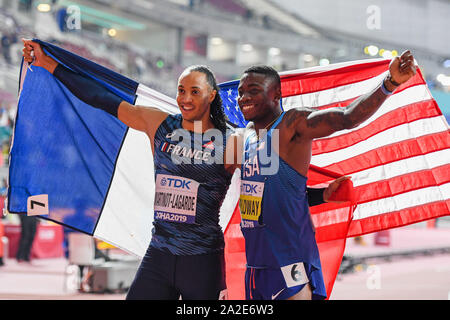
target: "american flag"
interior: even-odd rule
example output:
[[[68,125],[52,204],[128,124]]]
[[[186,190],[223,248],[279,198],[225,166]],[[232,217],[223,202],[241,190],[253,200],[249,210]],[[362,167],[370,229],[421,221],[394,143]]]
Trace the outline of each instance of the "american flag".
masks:
[[[449,127],[436,102],[433,98],[419,69],[415,76],[396,90],[372,117],[354,129],[341,131],[313,142],[311,164],[308,185],[312,187],[325,184],[340,175],[352,176],[354,204],[354,212],[348,210],[353,204],[345,203],[341,205],[326,204],[310,208],[316,231],[316,239],[318,243],[327,290],[330,294],[343,252],[346,238],[402,226],[450,214],[450,136]],[[280,73],[282,85],[282,106],[285,111],[295,107],[310,107],[320,109],[346,106],[360,96],[373,90],[387,74],[390,60],[378,59],[343,63]],[[246,123],[236,103],[238,80],[220,85],[225,109],[230,121],[237,126],[243,127]],[[328,179],[311,179],[321,168],[330,172]],[[234,242],[238,243],[240,235],[234,231]],[[239,223],[238,217],[232,217],[231,222]]]

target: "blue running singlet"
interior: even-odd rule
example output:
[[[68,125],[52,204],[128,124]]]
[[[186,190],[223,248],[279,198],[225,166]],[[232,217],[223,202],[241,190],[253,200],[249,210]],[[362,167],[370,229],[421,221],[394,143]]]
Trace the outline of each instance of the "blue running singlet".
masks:
[[[150,246],[175,255],[193,255],[213,253],[224,250],[224,239],[223,232],[219,224],[219,211],[230,184],[232,175],[224,169],[223,156],[225,148],[226,136],[222,134],[223,140],[206,139],[206,135],[196,134],[183,129],[181,113],[176,115],[169,115],[156,132],[154,140],[154,158],[156,187],[154,207],[154,227],[152,231],[152,238]],[[222,161],[213,162],[214,158]]]
[[[222,133],[219,139],[207,138],[208,134],[200,135],[182,129],[182,116],[178,115],[169,115],[156,132],[154,142],[155,176],[154,227],[152,231],[152,239],[150,244],[127,294],[126,300],[155,299],[188,299],[217,300],[226,296],[226,288],[223,232],[219,224],[219,211],[230,184],[232,175],[225,170],[223,163],[223,153],[225,149],[226,138]],[[215,157],[218,161],[210,161]]]
[[[258,281],[252,281],[246,285],[247,297],[257,296],[262,297],[278,297],[277,293],[285,289],[298,288],[297,293],[306,283],[310,284],[313,294],[313,299],[322,299],[326,297],[326,292],[323,279],[319,254],[315,238],[315,233],[310,216],[306,188],[307,178],[299,173],[280,157],[275,152],[272,147],[272,139],[276,128],[283,118],[284,112],[268,132],[259,139],[254,132],[245,139],[245,145],[243,163],[241,167],[241,193],[240,197],[241,227],[245,240],[248,274],[252,275],[251,279],[255,279],[254,272],[260,269],[266,269],[278,270],[284,286],[276,288],[272,285],[261,284],[260,291],[270,288],[271,292],[257,292]],[[273,171],[273,161],[269,163],[268,159],[272,159],[272,155],[277,161],[278,170]],[[265,279],[270,283],[271,277]],[[291,290],[291,295],[296,293]]]

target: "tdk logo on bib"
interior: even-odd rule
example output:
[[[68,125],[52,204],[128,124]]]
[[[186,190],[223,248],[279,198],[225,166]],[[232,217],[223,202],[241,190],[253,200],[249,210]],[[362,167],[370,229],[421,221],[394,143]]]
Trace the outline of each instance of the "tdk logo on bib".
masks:
[[[160,181],[161,186],[164,186],[176,188],[181,188],[190,190],[190,185],[191,181],[189,181],[173,178],[162,178]]]
[[[261,190],[261,185],[258,183],[241,183],[241,194],[251,195],[255,196],[262,193]]]

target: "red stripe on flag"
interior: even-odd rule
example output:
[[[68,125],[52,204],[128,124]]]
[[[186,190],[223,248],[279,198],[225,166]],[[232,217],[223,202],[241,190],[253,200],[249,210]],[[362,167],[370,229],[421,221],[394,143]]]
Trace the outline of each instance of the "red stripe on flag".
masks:
[[[310,206],[310,211],[311,217],[315,227],[318,228],[322,226],[335,224],[336,223],[340,223],[348,220],[348,213],[345,208],[349,207],[348,201],[343,203],[325,203],[311,207]]]
[[[384,146],[367,152],[347,159],[345,160],[325,167],[326,169],[343,174],[350,175],[355,172],[357,172],[384,164],[424,154],[449,148],[450,144],[450,136],[448,131],[427,135]]]
[[[365,218],[354,220],[350,223],[348,237],[352,237],[362,235],[373,232],[397,227],[419,222],[426,220],[443,216],[450,214],[450,199],[429,203],[422,205],[408,208],[401,210]]]
[[[360,64],[329,70],[306,72],[295,74],[290,74],[280,75],[281,80],[282,98],[298,95],[311,93],[330,89],[342,86],[354,84],[377,76],[388,70],[389,60],[382,60],[384,61],[365,63]],[[419,69],[416,75],[407,82],[397,88],[396,94],[413,85],[420,84],[426,84]]]
[[[329,241],[324,241],[317,244],[319,252],[322,269],[323,278],[327,293],[327,299],[330,299],[331,294],[341,263],[345,249],[346,243],[346,238]]]
[[[315,109],[322,110],[331,108],[336,107],[346,107],[355,100],[359,98],[359,96],[345,100],[336,102],[333,102],[326,105],[322,105],[317,107],[314,107]],[[400,87],[396,90],[395,94],[397,94],[405,89],[410,88],[414,86],[421,85],[426,85],[426,84],[423,79],[416,75],[412,78],[405,84]],[[283,98],[288,98],[289,100],[289,97],[284,97],[283,95]]]
[[[295,95],[304,94],[330,89],[336,87],[355,83],[375,77],[388,70],[389,60],[383,60],[379,61],[348,66],[336,69],[321,71],[304,72],[299,74],[294,74],[280,75],[281,80],[282,96],[287,97]]]
[[[327,90],[364,81],[377,76],[388,70],[389,61],[382,61],[374,63],[362,64],[345,67],[338,69],[323,71],[315,71],[292,75],[280,75],[281,80],[282,96],[284,98]],[[401,85],[396,89],[395,94],[399,93],[412,86],[426,83],[421,73],[418,69],[416,75],[405,83]],[[367,68],[368,64],[372,66]]]
[[[240,227],[240,217],[239,202],[238,202],[230,220],[224,232],[225,244],[226,280],[228,292],[228,299],[233,300],[244,300],[245,296],[244,279],[246,266],[245,243]]]
[[[322,106],[317,107],[318,110],[323,110],[331,108],[340,107],[346,107],[350,104],[355,100],[359,98],[360,97],[354,97],[356,98],[347,99],[349,100],[341,101],[337,102]]]
[[[388,179],[382,180],[355,188],[355,193],[359,204],[377,200],[415,190],[433,186],[438,186],[450,182],[450,164],[430,169],[423,170],[402,175]]]
[[[405,123],[441,115],[436,103],[434,100],[426,100],[428,101],[419,102],[398,108],[381,116],[366,126],[352,132],[334,137],[319,139],[315,140],[312,145],[312,154],[316,155],[341,149],[365,140],[377,134],[389,129]]]
[[[331,241],[333,240],[346,238],[347,236],[349,226],[349,222],[345,221],[347,222],[336,223],[336,224],[324,226],[316,229],[316,240],[318,243],[327,241]],[[347,206],[347,211],[348,213],[349,209]]]

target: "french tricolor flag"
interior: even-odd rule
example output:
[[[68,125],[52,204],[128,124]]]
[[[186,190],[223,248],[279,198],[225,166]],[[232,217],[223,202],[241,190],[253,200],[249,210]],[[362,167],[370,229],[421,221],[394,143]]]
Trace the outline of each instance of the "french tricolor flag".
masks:
[[[48,195],[48,203],[42,202],[48,208],[48,214],[41,217],[93,236],[139,256],[145,255],[151,236],[155,182],[152,151],[148,137],[143,133],[129,128],[117,119],[80,101],[46,70],[24,63],[21,70],[19,100],[12,147],[10,153],[10,166],[8,200],[8,211],[12,213],[27,213],[27,202],[40,195]],[[123,76],[51,44],[39,41],[46,52],[68,68],[94,79],[130,103],[160,107],[170,113],[179,113],[178,108],[174,100]]]

